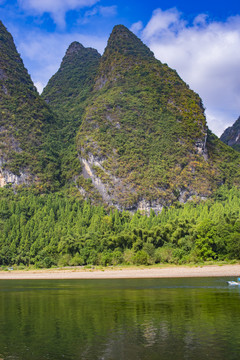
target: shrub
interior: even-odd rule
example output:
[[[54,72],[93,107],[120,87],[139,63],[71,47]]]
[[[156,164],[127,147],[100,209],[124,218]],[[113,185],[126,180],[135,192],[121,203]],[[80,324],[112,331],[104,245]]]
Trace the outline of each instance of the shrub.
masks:
[[[66,254],[64,255],[60,258],[59,258],[58,262],[58,266],[62,267],[69,266],[71,261],[71,256],[70,254]]]
[[[155,254],[155,259],[156,263],[172,263],[173,261],[173,248],[167,246],[163,246],[163,247],[156,249]]]
[[[83,259],[80,255],[79,253],[76,253],[72,259],[70,260],[69,264],[72,266],[80,266],[84,264],[84,260]]]
[[[137,265],[149,265],[150,263],[150,261],[148,253],[144,250],[140,250],[134,255],[133,259],[133,263]]]
[[[134,254],[135,254],[133,249],[127,249],[124,251],[123,258],[124,263],[128,265],[133,264],[133,262]]]

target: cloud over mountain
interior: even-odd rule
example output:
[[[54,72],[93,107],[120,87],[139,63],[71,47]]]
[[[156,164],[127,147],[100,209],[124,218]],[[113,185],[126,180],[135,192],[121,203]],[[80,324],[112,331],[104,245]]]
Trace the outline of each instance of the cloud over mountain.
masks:
[[[45,13],[49,13],[55,22],[58,26],[63,28],[65,25],[65,15],[67,11],[72,10],[80,9],[86,7],[90,7],[98,2],[100,0],[44,0],[38,1],[40,0],[18,0],[20,6],[31,13],[43,15]]]
[[[176,9],[171,9],[164,11],[160,9],[156,9],[153,13],[151,18],[143,30],[138,23],[133,24],[132,28],[149,46],[157,58],[166,63],[177,70],[180,75],[194,90],[198,92],[203,99],[210,128],[216,133],[220,135],[225,127],[229,126],[239,116],[240,102],[240,54],[239,50],[240,46],[240,16],[229,17],[225,22],[211,21],[206,14],[200,14],[190,23],[186,21],[181,13]]]

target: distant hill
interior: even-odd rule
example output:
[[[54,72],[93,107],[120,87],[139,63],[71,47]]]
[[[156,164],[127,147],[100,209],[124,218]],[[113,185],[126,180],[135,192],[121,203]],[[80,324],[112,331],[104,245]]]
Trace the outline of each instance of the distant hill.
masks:
[[[232,147],[238,151],[240,151],[240,116],[232,126],[227,128],[221,136],[220,139],[226,144]]]
[[[7,184],[31,184],[34,182],[45,188],[56,188],[59,184],[59,170],[57,136],[56,117],[39,95],[15,47],[12,36],[0,21],[0,185],[3,186]]]

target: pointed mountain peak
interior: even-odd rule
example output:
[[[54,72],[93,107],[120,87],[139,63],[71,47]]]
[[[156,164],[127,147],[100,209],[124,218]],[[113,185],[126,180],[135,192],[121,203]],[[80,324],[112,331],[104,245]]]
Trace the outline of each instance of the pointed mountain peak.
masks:
[[[1,53],[5,52],[7,56],[9,52],[13,52],[16,54],[17,52],[12,35],[8,32],[7,28],[5,27],[1,21],[0,22],[0,51]],[[20,59],[19,60],[20,62]]]
[[[16,48],[12,35],[8,31],[0,20],[0,83],[0,95],[2,90],[5,95],[13,94],[17,94],[19,85],[23,83],[28,86],[31,91],[36,91],[31,79]],[[27,88],[24,89],[27,90]]]
[[[3,24],[1,20],[0,21],[0,33],[5,32],[7,32],[7,30],[5,26]]]
[[[77,53],[84,49],[85,49],[83,45],[76,41],[75,41],[71,43],[66,52],[66,56],[71,55],[75,53]]]
[[[146,58],[146,57],[150,58],[154,57],[152,51],[134,34],[127,28],[123,25],[116,25],[113,29],[108,41],[108,44],[105,50],[104,56],[106,56],[115,53],[121,54],[127,56],[142,57]]]
[[[100,58],[101,56],[96,49],[90,48],[85,48],[83,45],[76,41],[75,41],[70,44],[70,45],[67,50],[64,57],[63,58],[60,69],[62,69],[62,67],[67,66],[70,64],[72,67],[74,64],[78,67],[80,63],[84,63],[90,61],[90,59]],[[77,62],[77,64],[74,63]]]

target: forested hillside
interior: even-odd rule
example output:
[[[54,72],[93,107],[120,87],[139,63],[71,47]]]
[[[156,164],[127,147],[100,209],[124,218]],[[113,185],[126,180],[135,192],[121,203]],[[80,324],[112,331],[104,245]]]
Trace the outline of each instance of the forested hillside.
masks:
[[[24,183],[30,185],[34,183],[45,191],[50,189],[53,190],[59,187],[60,182],[59,163],[59,154],[60,144],[58,136],[58,119],[41,98],[38,93],[15,47],[12,36],[0,21],[0,187],[9,183],[16,185]]]
[[[83,47],[79,42],[73,42],[67,50],[60,67],[56,74],[50,79],[47,85],[43,90],[42,97],[50,107],[58,116],[61,122],[59,125],[59,134],[62,146],[60,154],[61,160],[61,171],[62,181],[66,182],[74,180],[81,172],[81,166],[78,155],[75,136],[81,124],[84,111],[89,101],[100,60],[100,55],[95,49]]]
[[[152,211],[149,217],[137,212],[133,215],[128,212],[114,210],[107,213],[103,207],[95,207],[74,197],[67,197],[60,193],[37,196],[27,189],[15,195],[12,189],[0,189],[0,265],[19,264],[27,265],[34,264],[39,267],[92,264],[98,265],[173,263],[183,264],[215,259],[219,260],[240,259],[240,222],[239,218],[240,206],[240,189],[234,188],[229,191],[226,187],[221,187],[214,197],[205,201],[193,200],[184,205],[179,204],[174,207],[164,208],[161,214],[157,215]]]

